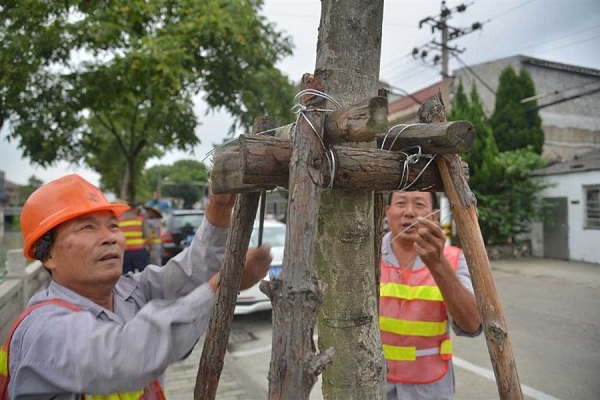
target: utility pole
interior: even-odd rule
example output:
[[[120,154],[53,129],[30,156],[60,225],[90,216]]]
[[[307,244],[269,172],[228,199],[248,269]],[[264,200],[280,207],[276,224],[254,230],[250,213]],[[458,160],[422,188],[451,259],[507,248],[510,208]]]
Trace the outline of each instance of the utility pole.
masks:
[[[462,53],[466,50],[449,46],[449,42],[474,31],[482,28],[483,24],[479,22],[475,22],[469,28],[457,28],[448,25],[448,21],[454,12],[461,13],[467,10],[468,5],[464,4],[460,4],[453,9],[448,8],[445,1],[441,1],[441,7],[439,16],[435,17],[427,17],[419,22],[419,29],[425,24],[430,25],[432,34],[435,33],[436,29],[440,32],[440,42],[433,40],[420,48],[413,48],[413,56],[420,54],[424,62],[428,54],[427,50],[432,49],[437,51],[441,51],[441,58],[438,53],[431,59],[435,66],[441,59],[441,73],[442,77],[441,92],[442,100],[448,110],[450,107],[450,94],[452,91],[452,81],[449,69],[449,60],[450,52]],[[451,212],[448,205],[448,200],[443,193],[440,199],[440,221],[446,235],[446,243],[450,245],[450,241],[452,234],[452,229]]]
[[[462,28],[453,27],[448,25],[448,20],[452,17],[453,13],[461,13],[465,11],[470,4],[461,4],[451,9],[446,6],[446,1],[442,1],[439,15],[435,17],[430,16],[423,19],[419,22],[419,28],[422,28],[424,24],[428,24],[431,28],[432,35],[436,30],[440,31],[440,43],[434,40],[420,47],[415,47],[412,53],[414,57],[420,54],[423,61],[428,62],[424,59],[428,54],[428,50],[432,50],[441,51],[441,57],[437,53],[431,61],[436,66],[441,60],[441,72],[443,83],[441,91],[444,104],[449,105],[449,95],[451,91],[451,83],[449,69],[449,57],[451,52],[461,53],[466,50],[448,45],[451,41],[482,28],[483,24],[480,22],[473,23],[470,27]]]
[[[449,55],[447,43],[448,43],[448,26],[446,22],[449,14],[449,10],[445,7],[445,1],[442,1],[441,4],[440,20],[441,30],[441,50],[442,54],[441,58],[442,62],[442,86],[441,91],[443,103],[447,105],[449,104],[450,83],[448,70],[449,68]]]

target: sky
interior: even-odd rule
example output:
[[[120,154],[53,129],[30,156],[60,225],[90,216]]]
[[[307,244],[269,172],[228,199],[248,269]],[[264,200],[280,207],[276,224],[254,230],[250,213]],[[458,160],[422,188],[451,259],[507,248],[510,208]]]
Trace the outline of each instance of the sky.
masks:
[[[574,65],[600,69],[600,0],[470,0],[460,1],[448,0],[445,5],[454,12],[447,24],[457,28],[468,28],[475,22],[483,23],[483,27],[448,43],[461,51],[459,59],[451,58],[449,71],[461,68],[462,64],[473,65],[519,54]],[[419,21],[439,15],[441,2],[429,0],[402,1],[385,0],[384,9],[380,77],[399,91],[413,92],[440,80],[440,66],[433,66],[431,59],[438,52],[431,48],[425,62],[410,55],[414,47],[422,48],[433,40],[440,42],[439,31],[432,33],[428,24],[419,29]],[[304,73],[314,72],[321,0],[294,1],[280,0],[266,0],[261,13],[293,39],[294,54],[278,63],[278,67],[294,81],[298,81]],[[0,169],[6,173],[6,180],[24,185],[33,174],[45,183],[69,173],[78,173],[96,185],[100,177],[89,169],[60,162],[47,169],[32,165],[28,160],[23,158],[14,141],[7,143],[5,130],[0,133]],[[232,120],[225,112],[207,110],[206,104],[198,96],[195,107],[200,124],[197,128],[197,134],[202,143],[189,151],[174,151],[166,153],[161,159],[152,159],[148,165],[169,164],[181,159],[194,159],[208,163],[207,153],[226,136]],[[468,6],[463,13],[455,12],[456,7],[462,4]]]

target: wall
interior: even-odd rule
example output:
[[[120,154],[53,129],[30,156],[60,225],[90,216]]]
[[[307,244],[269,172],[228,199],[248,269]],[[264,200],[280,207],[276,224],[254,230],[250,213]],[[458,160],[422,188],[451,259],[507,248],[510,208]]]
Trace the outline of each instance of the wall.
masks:
[[[600,264],[600,229],[584,229],[584,212],[585,202],[583,186],[588,185],[596,185],[600,184],[600,170],[595,170],[578,173],[574,173],[548,176],[543,177],[549,182],[557,186],[545,190],[541,193],[541,197],[561,197],[568,196],[568,236],[570,255],[570,259],[574,261],[582,261]],[[543,226],[537,222],[533,227],[532,234],[532,252],[534,256],[542,257],[543,253]]]
[[[489,116],[493,113],[495,106],[495,95],[475,77],[474,73],[493,90],[497,90],[501,71],[510,65],[518,73],[523,67],[531,76],[538,96],[537,105],[539,106],[576,95],[594,89],[600,88],[600,71],[591,69],[550,62],[523,56],[515,56],[471,66],[471,70],[463,68],[454,71],[455,77],[454,84],[455,92],[461,80],[468,96],[474,83],[477,87],[478,93],[483,103],[484,109]],[[572,159],[574,155],[582,154],[600,148],[600,92],[591,94],[559,103],[539,109],[545,135],[544,158],[560,161]]]
[[[44,269],[39,261],[27,265],[21,249],[16,250],[8,250],[7,254],[6,267],[7,273],[6,280],[0,284],[0,342],[3,343],[15,319],[25,307],[32,295],[38,291],[46,288],[50,281],[50,274]]]

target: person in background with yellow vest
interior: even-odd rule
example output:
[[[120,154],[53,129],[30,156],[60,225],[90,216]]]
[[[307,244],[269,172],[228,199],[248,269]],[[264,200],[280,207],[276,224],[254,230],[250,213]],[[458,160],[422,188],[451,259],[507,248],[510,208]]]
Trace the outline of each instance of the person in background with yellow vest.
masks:
[[[149,228],[150,234],[150,263],[156,265],[162,265],[162,243],[161,239],[162,221],[162,215],[157,208],[145,207],[145,212],[146,222]]]
[[[130,209],[121,215],[119,219],[119,226],[125,235],[126,243],[123,264],[123,268],[122,272],[124,275],[130,272],[141,271],[150,263],[151,232],[144,215],[139,212],[136,207],[130,204]]]
[[[473,337],[481,334],[481,322],[466,261],[461,250],[452,246],[445,246],[446,237],[438,222],[437,199],[435,192],[392,192],[386,211],[387,222],[390,231],[383,237],[382,245],[379,322],[384,353],[388,367],[387,380],[387,400],[454,399],[454,377],[452,365],[452,345],[450,339],[450,326],[456,335]]]
[[[121,275],[125,238],[119,227],[118,217],[130,207],[124,204],[110,204],[98,188],[77,175],[69,175],[40,187],[27,199],[21,214],[21,229],[24,239],[24,253],[27,259],[39,259],[52,276],[50,287],[32,296],[26,309],[16,321],[0,352],[0,399],[109,400],[165,399],[159,380],[168,366],[186,357],[207,329],[222,264],[234,200],[232,195],[211,195],[203,222],[190,246],[162,267],[150,265],[140,273]],[[240,289],[246,289],[252,286],[267,274],[271,262],[270,247],[248,249]]]

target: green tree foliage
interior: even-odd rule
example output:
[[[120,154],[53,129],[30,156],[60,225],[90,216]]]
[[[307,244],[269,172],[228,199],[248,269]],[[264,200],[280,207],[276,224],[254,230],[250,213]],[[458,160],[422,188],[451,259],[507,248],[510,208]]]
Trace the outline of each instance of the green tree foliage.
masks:
[[[19,191],[19,197],[21,205],[24,204],[25,200],[36,190],[42,186],[44,182],[34,175],[29,177],[27,185],[20,186]]]
[[[193,110],[193,96],[202,95],[210,109],[225,109],[232,114],[232,131],[237,127],[250,127],[255,116],[267,114],[285,122],[292,118],[290,111],[294,89],[290,81],[273,65],[291,52],[291,42],[260,14],[263,0],[152,0],[66,1],[45,2],[23,1],[4,1],[0,7],[0,125],[7,126],[10,140],[16,140],[25,157],[42,166],[48,166],[59,160],[88,164],[102,174],[104,183],[112,187],[118,178],[121,187],[126,187],[128,200],[135,199],[136,181],[140,176],[139,170],[151,157],[171,149],[187,149],[201,142],[195,131],[198,122]]]
[[[171,197],[182,199],[184,208],[190,208],[206,194],[208,183],[209,171],[205,164],[194,160],[180,160],[171,165],[157,165],[150,168],[145,171],[143,180],[148,184],[145,188],[146,200],[150,200],[152,192],[160,190],[162,197]]]
[[[466,120],[473,124],[475,128],[475,137],[471,150],[461,156],[469,164],[470,179],[469,184],[474,188],[480,191],[486,191],[489,184],[492,184],[499,171],[496,161],[498,154],[498,150],[489,121],[485,114],[482,102],[477,91],[476,85],[472,85],[471,96],[470,102],[464,91],[462,83],[460,81],[455,98],[452,109],[448,116],[448,120],[452,121],[459,120]]]
[[[511,66],[503,70],[500,76],[495,109],[490,121],[498,147],[500,151],[514,150],[530,146],[537,154],[541,154],[544,141],[544,135],[539,114],[536,108],[538,103],[534,100],[521,104],[521,100],[529,98],[535,95],[535,86],[530,76],[523,68],[518,75]]]
[[[545,161],[536,153],[529,148],[503,152],[499,153],[497,163],[501,170],[501,174],[495,179],[492,190],[485,192],[478,192],[477,196],[480,207],[478,207],[480,224],[483,236],[489,244],[514,243],[518,235],[529,231],[531,221],[544,221],[548,216],[548,206],[538,194],[550,186],[543,178],[531,176],[533,170],[545,166]]]
[[[531,221],[544,219],[547,215],[547,208],[538,193],[549,186],[543,179],[532,176],[532,171],[543,166],[546,162],[530,147],[500,152],[496,144],[495,135],[486,116],[475,85],[473,85],[469,100],[464,91],[462,83],[460,81],[454,100],[452,109],[448,116],[448,120],[467,120],[475,126],[476,134],[471,150],[461,156],[469,165],[469,185],[478,200],[479,223],[483,238],[487,244],[501,244],[514,242],[519,234],[527,232]]]

